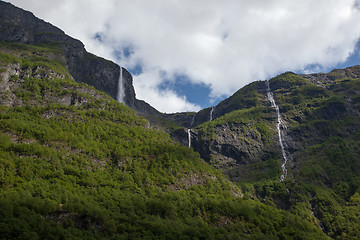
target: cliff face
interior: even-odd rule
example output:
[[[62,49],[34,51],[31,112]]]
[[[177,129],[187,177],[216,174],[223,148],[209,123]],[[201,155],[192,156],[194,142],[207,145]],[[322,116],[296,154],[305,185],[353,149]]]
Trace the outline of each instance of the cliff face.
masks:
[[[237,92],[232,96],[212,108],[205,109],[196,114],[194,124],[191,130],[192,143],[192,147],[200,153],[201,157],[224,172],[234,181],[245,181],[249,180],[245,172],[250,172],[249,166],[272,164],[275,157],[281,155],[277,142],[276,121],[276,116],[270,107],[266,95],[266,83],[261,81],[250,84]],[[272,169],[268,166],[260,166],[258,172],[251,171],[253,175],[258,176],[262,174],[275,176],[279,174],[279,169]]]
[[[96,56],[86,51],[83,44],[78,40],[66,35],[62,30],[34,16],[31,12],[25,11],[10,4],[0,1],[0,41],[12,43],[18,43],[35,45],[50,44],[60,47],[63,53],[63,59],[69,72],[77,82],[83,82],[95,87],[97,89],[105,92],[116,100],[118,89],[118,85],[120,73],[120,67],[116,64],[112,62]],[[134,109],[142,115],[151,114],[161,115],[158,111],[145,102],[136,99],[131,74],[125,69],[123,73],[125,92],[125,104]]]

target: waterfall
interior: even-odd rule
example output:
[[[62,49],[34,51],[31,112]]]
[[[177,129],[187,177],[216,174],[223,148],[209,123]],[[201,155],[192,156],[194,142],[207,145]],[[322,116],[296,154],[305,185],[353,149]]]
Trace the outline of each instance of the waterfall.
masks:
[[[212,107],[211,109],[209,118],[211,122],[213,119],[213,112],[215,107]]]
[[[195,114],[192,118],[190,127],[192,127],[194,123],[196,114]]]
[[[193,126],[195,119],[196,113],[192,118],[190,127],[187,131],[188,135],[188,146],[190,149],[191,145],[191,127]]]
[[[187,130],[188,136],[188,146],[190,149],[191,145],[191,129],[189,129]]]
[[[270,103],[271,103],[271,107],[275,108],[277,116],[277,128],[278,134],[279,144],[281,148],[282,156],[284,161],[282,165],[281,164],[282,174],[280,178],[280,181],[282,181],[286,178],[287,174],[286,164],[288,160],[287,154],[288,155],[289,155],[288,151],[286,149],[286,144],[283,138],[283,132],[282,134],[283,129],[287,129],[282,119],[279,109],[279,107],[277,106],[270,88],[270,83],[269,81],[270,80],[266,81],[267,89],[267,97]]]
[[[120,73],[118,83],[118,88],[117,99],[120,103],[124,103],[125,94],[123,80],[123,69],[124,68],[120,67]]]

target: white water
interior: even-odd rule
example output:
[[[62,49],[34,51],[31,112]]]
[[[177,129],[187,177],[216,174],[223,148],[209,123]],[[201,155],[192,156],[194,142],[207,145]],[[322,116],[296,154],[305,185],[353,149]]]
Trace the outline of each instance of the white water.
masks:
[[[191,145],[191,129],[189,129],[187,130],[188,136],[188,146],[190,149]]]
[[[213,119],[213,115],[214,107],[211,108],[209,119],[210,119],[211,122]]]
[[[120,69],[120,73],[118,83],[118,88],[117,99],[120,103],[124,103],[125,94],[123,82],[123,70],[121,66]]]
[[[190,149],[191,145],[191,128],[190,128],[187,130],[188,136],[188,146]],[[190,127],[192,127],[194,123],[196,114],[195,114],[192,119],[191,122],[191,126]]]
[[[273,93],[271,92],[269,80],[267,82],[266,80],[267,88],[267,95],[268,99],[271,104],[271,107],[274,107],[276,111],[277,117],[277,128],[278,134],[279,144],[281,148],[282,156],[284,160],[283,164],[281,166],[282,170],[282,174],[280,178],[280,181],[282,181],[286,178],[287,174],[286,164],[288,160],[287,154],[288,155],[289,154],[286,150],[286,144],[282,136],[283,135],[282,130],[285,129],[286,129],[286,127],[283,121],[280,113],[279,108],[276,104],[275,99],[274,101]]]

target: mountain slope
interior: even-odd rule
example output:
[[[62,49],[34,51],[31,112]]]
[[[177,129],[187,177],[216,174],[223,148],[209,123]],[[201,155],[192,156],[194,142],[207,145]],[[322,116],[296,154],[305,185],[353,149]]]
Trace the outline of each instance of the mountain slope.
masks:
[[[148,123],[133,111],[104,94],[85,84],[76,83],[61,60],[62,55],[55,46],[37,46],[2,43],[0,63],[1,80],[0,89],[0,144],[0,209],[1,239],[71,238],[89,239],[114,238],[121,239],[152,238],[156,239],[231,238],[251,239],[286,236],[299,237],[316,236],[320,239],[327,239],[319,227],[292,214],[247,197],[243,198],[241,191],[216,170],[205,163],[190,149],[173,143],[167,134],[147,128]]]
[[[241,89],[232,96],[215,106],[213,112],[213,119],[191,128],[191,145],[206,161],[220,169],[233,180],[241,184],[252,183],[257,197],[275,203],[278,207],[308,217],[312,215],[318,218],[327,234],[336,239],[345,239],[351,236],[356,237],[360,235],[355,226],[360,226],[356,217],[360,212],[360,206],[356,203],[360,190],[360,84],[359,65],[342,70],[335,70],[325,74],[298,75],[291,73],[285,73],[269,80],[271,91],[279,108],[283,125],[279,126],[288,157],[285,165],[287,172],[286,183],[280,183],[281,167],[284,161],[279,141],[277,126],[278,119],[274,108],[270,104],[266,82],[260,81],[252,83]],[[280,190],[286,184],[289,195]],[[347,222],[342,219],[353,219]],[[205,113],[211,113],[206,108]]]
[[[25,11],[12,5],[12,4],[0,1],[0,41],[12,43],[18,43],[35,45],[39,46],[44,45],[52,45],[57,47],[62,54],[61,58],[68,71],[77,82],[84,82],[94,87],[98,90],[103,91],[115,99],[117,98],[119,89],[120,67],[116,64],[112,62],[94,55],[86,51],[83,44],[79,41],[67,35],[60,29],[34,16],[31,12]],[[123,86],[125,94],[124,103],[142,115],[161,116],[160,112],[143,101],[136,99],[135,92],[133,86],[133,80],[131,74],[125,69],[122,70]]]
[[[352,149],[358,144],[360,107],[359,102],[359,73],[360,65],[342,70],[335,70],[327,74],[298,75],[291,73],[285,73],[274,78],[269,81],[272,93],[279,107],[284,125],[283,133],[288,149],[293,159],[289,164],[289,168],[296,168],[297,155],[302,155],[305,149],[316,144],[323,144],[332,137],[349,138],[349,142],[355,143]],[[232,96],[212,108],[205,109],[195,114],[182,116],[193,119],[191,124],[192,147],[207,161],[226,171],[228,170],[237,175],[235,168],[245,168],[249,165],[267,161],[271,159],[282,161],[281,151],[276,126],[277,118],[276,113],[269,100],[266,82],[258,80],[239,90]],[[246,180],[246,176],[242,175],[243,170],[239,169],[239,180]],[[359,157],[355,150],[354,157]],[[234,181],[238,177],[233,176]],[[184,124],[189,122],[183,120]]]
[[[147,117],[152,124],[115,100],[120,69],[116,64],[87,53],[80,42],[71,38],[55,27],[36,18],[32,14],[0,1],[0,78],[0,239],[70,238],[89,239],[197,239],[355,239],[360,236],[359,123],[359,66],[322,74],[298,75],[291,73],[282,74],[266,82],[260,81],[249,84],[216,106],[199,112],[167,115],[161,114],[147,104],[135,98],[131,75],[123,68],[127,97],[125,103]],[[286,164],[287,174],[285,181],[280,181],[284,154],[280,148],[278,127],[288,159]],[[279,111],[269,102],[268,84]],[[174,143],[166,133],[155,128],[166,130],[172,137],[185,146]],[[191,135],[191,145],[199,154],[188,148],[188,131]],[[229,181],[219,170],[226,174],[233,182]],[[279,113],[282,120],[279,126]]]

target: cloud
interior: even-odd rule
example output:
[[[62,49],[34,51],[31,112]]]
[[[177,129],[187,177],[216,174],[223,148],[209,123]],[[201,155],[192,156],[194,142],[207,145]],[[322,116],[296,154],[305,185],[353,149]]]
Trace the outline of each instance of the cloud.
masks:
[[[130,69],[140,68],[143,70],[133,77],[137,95],[140,99],[144,99],[156,108],[165,109],[163,105],[164,99],[171,98],[165,111],[180,111],[186,109],[194,109],[198,107],[188,102],[184,96],[177,96],[176,89],[160,90],[158,87],[165,78],[162,73],[166,73],[167,80],[180,74],[185,75],[194,83],[205,84],[211,88],[210,98],[216,98],[230,94],[252,81],[271,77],[283,71],[309,70],[309,66],[316,66],[324,69],[345,61],[353,52],[360,35],[360,14],[359,1],[349,0],[304,0],[300,1],[268,0],[251,1],[241,0],[226,0],[222,1],[212,0],[185,1],[139,0],[128,1],[104,0],[100,1],[90,0],[65,0],[54,4],[44,0],[12,0],[11,2],[32,11],[40,17],[58,26],[71,35],[82,40],[89,51],[113,60]],[[127,49],[127,54],[121,54],[123,49]],[[94,36],[102,36],[100,40]]]
[[[141,95],[146,102],[151,102],[159,111],[167,113],[173,113],[175,108],[177,112],[198,111],[201,109],[200,106],[188,102],[185,96],[179,97],[173,90],[169,89],[162,89],[158,87],[161,85],[161,79],[166,78],[166,73],[162,72],[158,69],[147,69],[144,73],[137,76],[137,81],[133,83],[136,90],[136,95]]]

